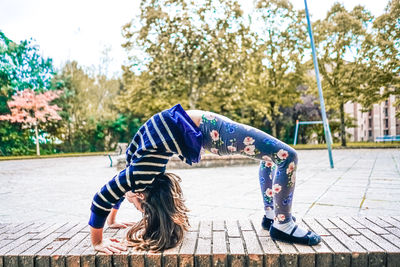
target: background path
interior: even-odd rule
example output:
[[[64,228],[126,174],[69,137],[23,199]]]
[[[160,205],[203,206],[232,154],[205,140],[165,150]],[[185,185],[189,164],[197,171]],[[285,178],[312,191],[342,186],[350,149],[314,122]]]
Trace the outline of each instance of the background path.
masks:
[[[293,211],[299,217],[362,216],[379,215],[400,216],[400,151],[391,149],[353,150],[334,150],[335,169],[330,169],[326,150],[298,151],[299,161]],[[116,168],[108,168],[109,160],[103,156],[90,157],[5,161],[0,161],[0,223],[30,221],[59,222],[66,221],[77,222],[88,221],[90,204],[94,193],[116,174]],[[258,222],[263,214],[261,193],[258,182],[258,164],[238,167],[198,168],[171,170],[183,178],[182,185],[188,206],[191,210],[190,216],[194,219],[242,219],[248,217]],[[127,201],[121,205],[120,218],[124,220],[138,220],[141,214]]]

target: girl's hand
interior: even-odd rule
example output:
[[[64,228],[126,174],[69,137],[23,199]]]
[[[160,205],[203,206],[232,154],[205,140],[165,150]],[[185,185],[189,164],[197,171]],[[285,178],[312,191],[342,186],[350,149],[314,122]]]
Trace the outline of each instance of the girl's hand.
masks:
[[[122,229],[126,228],[135,224],[134,222],[125,222],[117,223],[119,222],[114,222],[110,224],[109,223],[109,227],[115,229]]]
[[[111,239],[106,239],[101,242],[100,244],[94,245],[94,249],[97,251],[102,252],[108,255],[115,254],[119,254],[122,252],[127,250],[127,247],[121,244],[121,243],[118,239],[110,238]]]

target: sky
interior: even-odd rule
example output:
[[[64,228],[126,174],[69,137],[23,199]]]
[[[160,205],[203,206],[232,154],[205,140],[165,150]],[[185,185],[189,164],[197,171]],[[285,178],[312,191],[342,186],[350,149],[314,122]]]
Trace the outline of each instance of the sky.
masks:
[[[56,68],[60,68],[66,61],[75,60],[83,67],[96,68],[100,66],[103,53],[108,48],[111,61],[108,70],[108,77],[117,76],[122,73],[120,65],[126,63],[127,56],[121,45],[124,41],[120,28],[139,13],[140,0],[116,0],[112,1],[106,0],[0,0],[0,29],[7,37],[16,42],[32,38],[36,44],[40,45],[40,50],[43,56],[52,58]],[[312,21],[323,18],[330,7],[337,1],[331,0],[308,0],[307,2]],[[342,2],[348,10],[361,3],[376,16],[382,14],[388,1],[366,0],[347,0]],[[290,0],[296,9],[304,9],[304,0]],[[252,5],[247,4],[252,0],[239,0],[242,4],[244,10],[249,12]]]

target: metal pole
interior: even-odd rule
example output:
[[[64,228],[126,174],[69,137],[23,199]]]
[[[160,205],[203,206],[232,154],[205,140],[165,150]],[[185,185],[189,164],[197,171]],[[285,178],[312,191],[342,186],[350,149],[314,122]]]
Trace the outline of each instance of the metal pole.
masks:
[[[325,138],[327,144],[330,164],[331,168],[334,168],[333,160],[332,155],[332,147],[330,135],[329,126],[327,120],[323,95],[320,79],[319,74],[318,62],[317,60],[314,42],[311,24],[306,0],[304,0],[305,6],[306,17],[308,25],[308,29],[312,50],[313,60],[318,89],[320,101],[321,111],[323,122]]]
[[[296,122],[296,126],[295,131],[294,144],[292,145],[296,145],[297,143],[297,138],[299,125],[299,121],[297,119]]]

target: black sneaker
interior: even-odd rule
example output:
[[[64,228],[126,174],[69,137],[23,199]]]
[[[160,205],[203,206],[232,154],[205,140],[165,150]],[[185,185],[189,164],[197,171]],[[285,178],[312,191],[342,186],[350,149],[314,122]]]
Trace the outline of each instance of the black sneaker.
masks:
[[[267,218],[266,215],[264,215],[262,221],[261,225],[264,230],[268,230],[268,232],[274,220],[272,219]],[[293,215],[292,217],[293,221],[296,221],[296,219]]]
[[[271,238],[275,241],[276,240],[285,242],[290,243],[295,243],[313,246],[314,245],[316,245],[321,242],[321,237],[315,233],[311,231],[308,231],[308,232],[305,236],[301,237],[297,237],[293,236],[293,234],[297,228],[299,226],[297,225],[296,225],[290,234],[288,234],[284,232],[279,230],[272,226],[270,228],[270,234]]]

